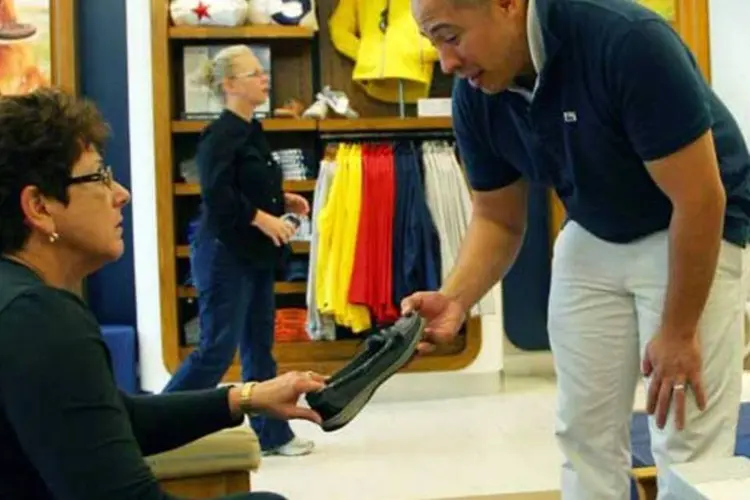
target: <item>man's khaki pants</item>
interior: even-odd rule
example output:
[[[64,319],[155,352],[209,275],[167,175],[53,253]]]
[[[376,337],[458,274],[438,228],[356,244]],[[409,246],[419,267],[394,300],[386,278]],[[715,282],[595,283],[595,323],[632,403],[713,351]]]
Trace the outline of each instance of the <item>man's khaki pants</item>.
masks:
[[[556,434],[566,459],[562,471],[562,500],[626,500],[630,498],[629,471],[631,467],[630,428],[636,384],[643,379],[640,370],[643,353],[648,342],[659,329],[669,270],[668,232],[661,232],[629,244],[614,244],[599,239],[574,222],[568,222],[555,243],[549,310],[549,331],[558,380],[558,402]],[[743,249],[723,241],[720,258],[710,295],[698,327],[702,353],[702,378],[707,397],[707,408],[702,412],[698,411],[693,393],[687,388],[685,429],[679,433],[674,426],[674,415],[670,412],[666,427],[660,431],[652,418],[650,424],[652,448],[658,472],[659,500],[671,499],[669,483],[664,474],[670,464],[712,457],[733,455],[742,385],[743,329],[747,288],[744,284],[747,258]]]

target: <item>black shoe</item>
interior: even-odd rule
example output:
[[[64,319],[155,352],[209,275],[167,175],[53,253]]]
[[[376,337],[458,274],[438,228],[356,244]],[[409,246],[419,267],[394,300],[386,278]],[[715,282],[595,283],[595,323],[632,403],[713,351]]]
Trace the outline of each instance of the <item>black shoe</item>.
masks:
[[[349,423],[369,401],[378,387],[410,361],[416,353],[416,346],[421,338],[425,323],[420,316],[414,314],[400,318],[394,325],[374,334],[367,342],[367,348],[328,380],[325,388],[318,392],[306,394],[306,399],[311,408],[319,413],[323,419],[322,429],[328,432],[337,430]]]

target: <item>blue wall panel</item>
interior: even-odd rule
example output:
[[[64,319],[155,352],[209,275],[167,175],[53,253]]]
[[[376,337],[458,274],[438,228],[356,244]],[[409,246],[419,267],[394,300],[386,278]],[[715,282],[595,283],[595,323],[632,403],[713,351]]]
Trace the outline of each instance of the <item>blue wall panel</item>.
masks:
[[[549,206],[547,188],[531,187],[530,192],[527,233],[523,246],[513,267],[506,276],[502,286],[504,327],[509,340],[518,348],[531,351],[549,350],[549,342],[547,326],[547,310],[551,272],[549,226]]]
[[[106,152],[105,161],[112,166],[115,178],[129,190],[130,179],[126,20],[125,0],[78,0],[78,41],[80,68],[81,93],[96,102],[112,129],[112,137]],[[119,261],[109,265],[91,277],[87,283],[89,303],[101,324],[122,324],[136,326],[136,303],[134,286],[133,239],[132,213],[129,205],[124,212],[124,228],[125,253]]]

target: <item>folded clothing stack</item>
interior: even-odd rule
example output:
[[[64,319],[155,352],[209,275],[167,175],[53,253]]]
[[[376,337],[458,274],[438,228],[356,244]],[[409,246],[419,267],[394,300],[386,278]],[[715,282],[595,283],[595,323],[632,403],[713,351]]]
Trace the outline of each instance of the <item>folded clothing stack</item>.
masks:
[[[296,148],[284,149],[275,151],[272,153],[275,160],[279,163],[282,168],[283,176],[284,180],[302,180],[311,178],[310,159],[310,155],[301,149]]]

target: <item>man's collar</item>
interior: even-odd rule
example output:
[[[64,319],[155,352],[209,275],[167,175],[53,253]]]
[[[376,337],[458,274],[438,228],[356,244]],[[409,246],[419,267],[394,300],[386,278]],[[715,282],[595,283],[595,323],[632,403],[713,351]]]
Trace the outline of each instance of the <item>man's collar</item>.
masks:
[[[548,0],[528,0],[527,7],[527,38],[530,54],[535,71],[537,75],[532,90],[527,89],[515,84],[508,89],[519,93],[531,101],[539,85],[541,75],[546,64],[549,58],[557,49],[559,44],[556,38],[543,25],[542,19],[547,19]]]
[[[537,75],[531,89],[526,85],[522,85],[516,80],[507,90],[518,93],[525,97],[528,102],[532,100],[539,83],[539,75],[544,64],[546,57],[544,50],[544,43],[541,26],[536,4],[536,0],[528,0],[527,7],[527,39],[532,62]]]
[[[527,21],[527,35],[531,57],[536,73],[539,74],[545,62],[546,58],[544,43],[539,15],[537,9],[536,0],[528,0]]]

